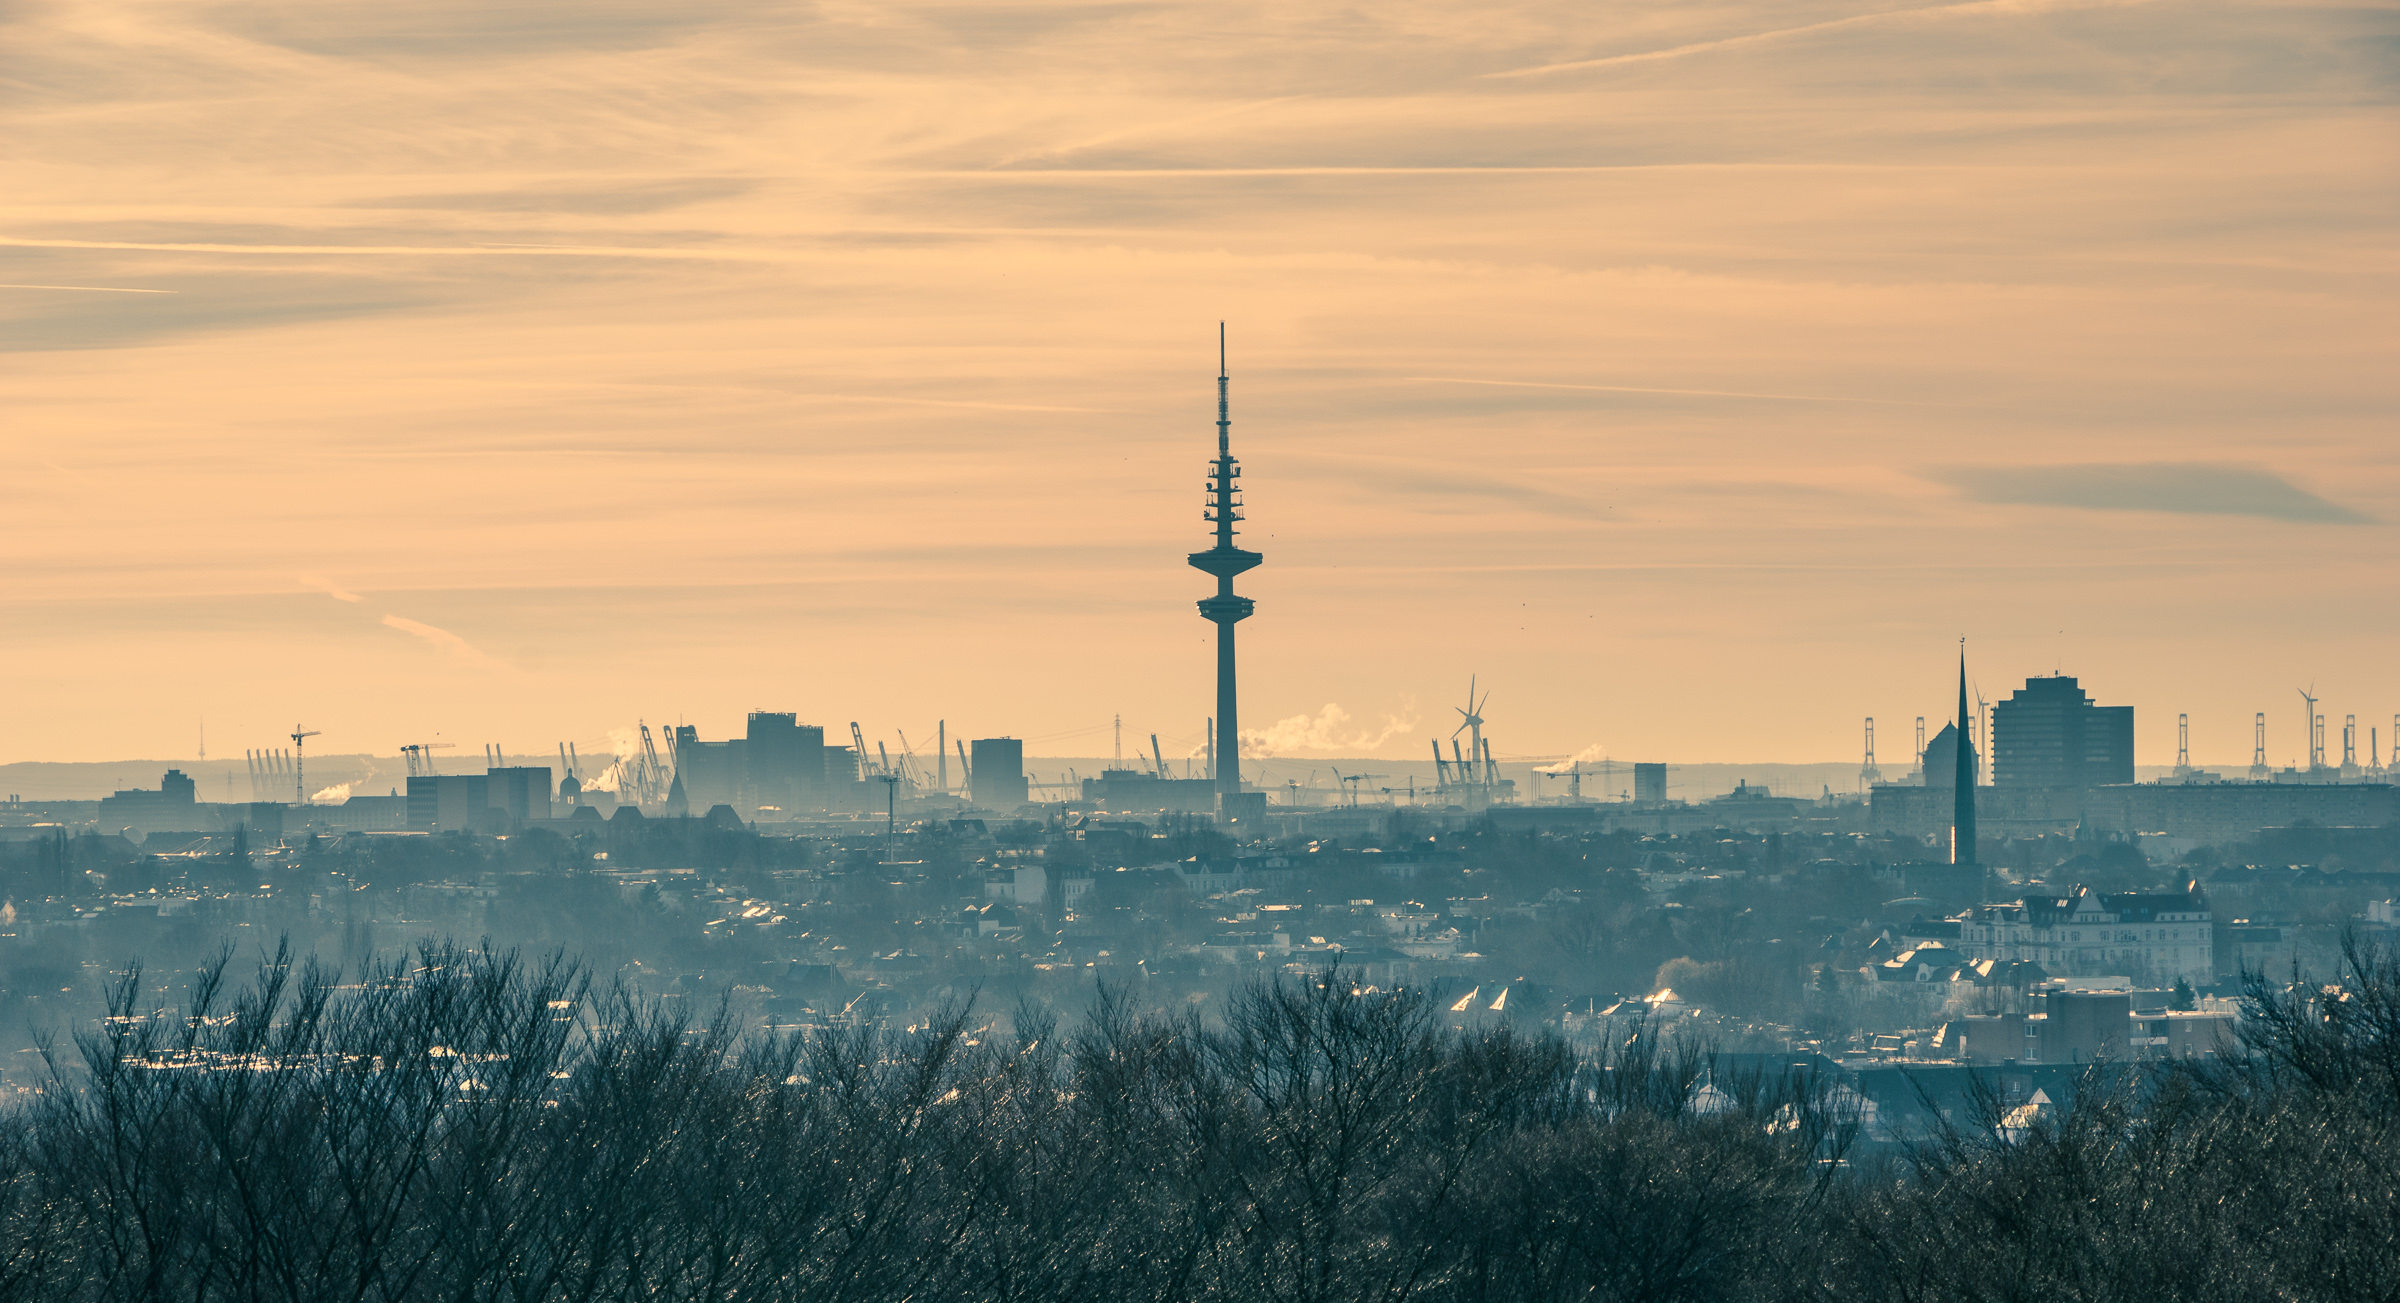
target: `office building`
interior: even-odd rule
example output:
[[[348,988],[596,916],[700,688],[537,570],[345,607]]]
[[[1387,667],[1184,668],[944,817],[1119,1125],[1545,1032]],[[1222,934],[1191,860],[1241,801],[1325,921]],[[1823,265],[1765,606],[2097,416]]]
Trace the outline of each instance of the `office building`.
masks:
[[[2080,789],[2134,782],[2133,708],[2098,706],[2070,675],[2035,677],[1993,709],[1993,779],[1996,787]]]
[[[1637,762],[1634,766],[1633,800],[1638,803],[1663,803],[1667,798],[1666,765],[1662,763],[1643,763]]]
[[[492,807],[503,810],[516,823],[550,819],[552,801],[551,770],[545,767],[510,767],[489,769],[485,775],[487,803]]]
[[[160,790],[137,789],[121,790],[97,802],[97,821],[101,827],[112,832],[130,830],[145,834],[154,831],[189,831],[200,827],[195,781],[177,769],[168,769],[163,776]]]
[[[1028,801],[1030,788],[1024,771],[1022,742],[1016,738],[975,739],[971,744],[971,793],[974,806],[997,811],[1012,811]]]
[[[735,804],[746,781],[748,741],[744,738],[709,743],[700,740],[696,726],[678,725],[669,730],[675,778],[681,782],[688,803],[703,810],[719,804]]]
[[[465,831],[474,829],[490,803],[487,797],[487,778],[483,775],[419,775],[406,779],[407,823],[410,829],[420,831]]]
[[[783,811],[822,807],[824,779],[824,728],[799,724],[794,713],[754,711],[748,715],[743,761],[746,803],[753,808],[769,807]],[[706,809],[720,802],[701,803],[694,792],[694,804]]]

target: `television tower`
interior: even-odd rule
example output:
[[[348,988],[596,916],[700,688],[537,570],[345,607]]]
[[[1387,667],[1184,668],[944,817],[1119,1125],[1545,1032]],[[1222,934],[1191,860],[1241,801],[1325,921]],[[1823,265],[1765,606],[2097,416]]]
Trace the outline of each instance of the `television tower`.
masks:
[[[1189,554],[1188,564],[1218,579],[1217,593],[1196,603],[1201,614],[1218,627],[1216,735],[1224,740],[1215,773],[1219,802],[1242,791],[1238,751],[1239,742],[1235,624],[1253,614],[1254,602],[1233,592],[1233,577],[1262,563],[1261,554],[1236,547],[1234,523],[1242,519],[1238,486],[1239,464],[1230,454],[1228,388],[1225,360],[1224,327],[1220,322],[1220,374],[1217,382],[1219,451],[1212,465],[1204,518],[1215,525],[1216,542],[1209,550]]]

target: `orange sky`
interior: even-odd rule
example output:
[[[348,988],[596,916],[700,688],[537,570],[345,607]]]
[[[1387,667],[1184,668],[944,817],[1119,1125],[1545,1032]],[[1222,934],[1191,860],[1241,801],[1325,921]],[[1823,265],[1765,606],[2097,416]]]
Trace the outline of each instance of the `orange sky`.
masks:
[[[712,3],[28,4],[0,6],[0,403],[6,404],[0,659],[11,701],[0,760],[188,755],[199,716],[222,754],[307,723],[329,751],[383,751],[436,734],[529,752],[681,716],[722,737],[753,707],[886,735],[1013,733],[1088,755],[1114,713],[1189,750],[1210,704],[1208,628],[1194,613],[1217,320],[1230,322],[1236,438],[1251,492],[1245,716],[1286,752],[1419,754],[1479,673],[1498,751],[1740,761],[1855,756],[1860,715],[1882,718],[1887,770],[1914,714],[1943,715],[1960,634],[1987,694],[2060,666],[2139,714],[2142,762],[2170,763],[2175,711],[2191,711],[2198,760],[2246,765],[2251,711],[2269,710],[2276,763],[2300,754],[2298,686],[2390,733],[2395,579],[2395,10],[2371,5],[1971,3],[1888,10],[1865,3],[742,5]]]

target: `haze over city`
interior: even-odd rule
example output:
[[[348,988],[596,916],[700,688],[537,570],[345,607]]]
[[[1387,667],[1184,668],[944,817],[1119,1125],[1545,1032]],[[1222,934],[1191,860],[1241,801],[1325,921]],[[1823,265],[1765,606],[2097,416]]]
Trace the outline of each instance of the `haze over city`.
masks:
[[[2260,0],[1424,4],[547,0],[394,4],[0,2],[0,551],[0,1303],[588,1303],[1598,1303],[2387,1300],[2400,1273],[2400,686],[2393,669],[2400,6]]]
[[[2376,7],[1987,3],[1888,12],[1836,4],[1626,7],[798,6],[17,7],[5,18],[15,131],[0,215],[0,399],[9,406],[8,760],[117,760],[269,745],[302,719],[334,750],[385,754],[431,733],[528,752],[668,718],[728,728],[748,709],[1062,740],[1033,750],[1086,754],[1112,715],[1198,750],[1207,714],[1208,628],[1190,616],[1217,321],[1225,320],[1251,516],[1245,724],[1282,755],[1416,757],[1480,674],[1503,755],[1835,762],[1856,757],[1859,719],[1938,715],[1960,635],[1988,692],[2061,668],[2139,710],[2143,763],[2167,764],[2179,711],[2205,763],[2246,765],[2253,711],[2276,712],[2275,763],[2303,757],[2295,687],[2366,717],[2390,713],[2393,377],[2392,140]]]

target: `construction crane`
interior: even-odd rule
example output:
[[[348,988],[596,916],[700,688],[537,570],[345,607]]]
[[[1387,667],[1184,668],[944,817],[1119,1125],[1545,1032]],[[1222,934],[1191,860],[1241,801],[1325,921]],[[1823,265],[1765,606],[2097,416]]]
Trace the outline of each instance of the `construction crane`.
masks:
[[[1163,761],[1163,753],[1159,744],[1158,736],[1154,731],[1150,736],[1154,766],[1159,778],[1163,780],[1170,777]]]
[[[296,722],[291,738],[295,744],[294,763],[296,798],[295,805],[306,805],[304,744],[307,737],[321,735],[321,730],[305,730]]]
[[[965,741],[961,739],[955,742],[960,763],[962,779],[962,787],[971,789],[971,767]]]
[[[873,777],[875,773],[867,757],[862,731],[857,721],[850,721],[850,730],[853,741],[853,751],[856,757],[862,778]]]
[[[434,757],[430,754],[433,750],[453,748],[456,744],[449,742],[407,744],[400,747],[408,777],[433,776],[437,773]]]
[[[1351,809],[1358,808],[1358,784],[1373,779],[1388,777],[1382,774],[1362,774],[1342,775],[1338,769],[1333,771],[1338,781],[1348,787],[1348,803]]]

